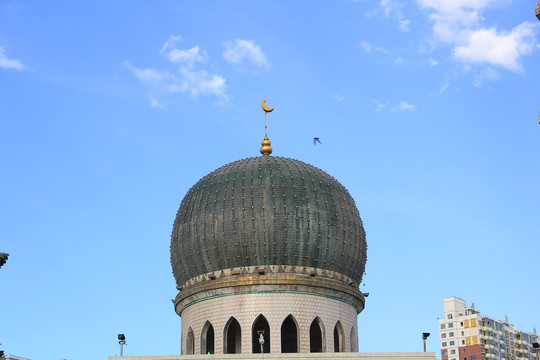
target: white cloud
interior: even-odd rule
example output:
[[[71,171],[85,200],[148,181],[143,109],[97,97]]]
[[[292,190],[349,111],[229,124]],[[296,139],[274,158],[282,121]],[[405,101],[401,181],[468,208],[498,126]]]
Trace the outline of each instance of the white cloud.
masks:
[[[495,28],[485,29],[481,29],[468,32],[468,37],[466,42],[462,45],[456,46],[453,51],[453,56],[457,59],[466,63],[485,63],[503,67],[509,70],[518,71],[523,70],[519,61],[521,56],[531,53],[536,45],[535,32],[535,27],[530,23],[526,22],[517,26],[509,33],[500,33]]]
[[[401,9],[404,5],[403,6],[403,1],[393,0],[380,0],[378,3],[376,8],[367,12],[366,15],[370,17],[389,18],[394,19],[398,24],[398,28],[402,31],[408,32],[410,29],[410,20],[406,19]]]
[[[138,68],[132,65],[127,61],[122,64],[130,70],[137,79],[146,85],[154,91],[160,93],[172,93],[176,92],[185,91],[185,88],[179,85],[179,79],[175,76],[167,71],[161,71],[154,69],[150,68],[144,69]]]
[[[170,94],[187,92],[194,96],[201,95],[213,95],[225,100],[228,98],[225,94],[226,84],[226,80],[221,76],[209,73],[204,70],[195,71],[188,67],[181,67],[177,75],[172,74],[167,71],[161,71],[150,68],[144,69],[138,68],[124,61],[124,66],[130,70],[136,78],[144,84],[148,88],[150,106],[158,108],[165,109],[166,105],[158,98]]]
[[[415,106],[412,104],[410,104],[402,100],[398,106],[397,105],[397,110],[402,111],[410,111],[415,110]]]
[[[416,0],[420,6],[430,11],[429,17],[433,25],[433,40],[452,46],[452,57],[466,65],[470,64],[494,66],[517,72],[522,70],[520,62],[521,57],[531,53],[538,44],[535,37],[538,26],[529,22],[524,22],[516,26],[510,31],[503,31],[493,27],[487,27],[482,23],[486,20],[482,17],[482,12],[490,7],[508,2],[508,0]]]
[[[406,19],[404,19],[399,21],[399,29],[406,32],[410,31],[410,20]]]
[[[449,82],[448,81],[446,82],[441,86],[439,90],[439,94],[443,94],[441,93],[445,92],[449,85]]]
[[[236,65],[245,65],[246,63],[254,65],[258,67],[266,68],[270,67],[270,63],[260,47],[251,40],[236,39],[235,41],[224,42],[225,49],[223,53],[223,58],[230,63]]]
[[[193,95],[203,94],[207,95],[211,95],[224,96],[224,91],[226,87],[226,79],[218,75],[212,75],[203,70],[197,71],[192,71],[186,68],[183,68],[179,70],[183,76],[183,81],[185,88],[189,90]]]
[[[166,109],[166,105],[165,105],[158,101],[155,97],[151,96],[149,96],[149,101],[151,106],[155,108],[164,109],[162,110]]]
[[[372,100],[376,107],[375,110],[376,112],[380,112],[387,108],[391,111],[412,111],[416,109],[415,105],[411,104],[408,103],[402,100],[398,105],[394,106],[388,106],[390,105],[388,101],[388,100],[382,102],[376,99]]]
[[[371,44],[365,41],[363,41],[359,44],[365,52],[369,53],[373,51],[376,51],[384,53],[389,53],[387,52],[389,51],[382,47],[374,46]]]
[[[438,63],[439,62],[431,58],[430,57],[428,61],[430,66],[436,66]]]
[[[227,102],[227,97],[225,93],[226,87],[226,79],[220,75],[208,73],[205,69],[196,69],[194,65],[208,60],[208,56],[206,52],[197,45],[187,49],[177,49],[175,44],[182,39],[180,35],[171,35],[160,51],[160,54],[164,56],[173,64],[180,64],[179,68],[175,68],[171,70],[160,70],[153,68],[139,68],[126,61],[123,64],[146,87],[149,95],[148,99],[151,106],[155,108],[164,109],[168,108],[162,98],[175,93],[188,93],[194,96],[202,95],[211,96],[216,96],[223,102]]]
[[[179,35],[171,35],[162,48],[161,53],[164,53],[169,47],[173,47],[174,49],[175,44],[183,38]]]
[[[5,69],[23,70],[24,68],[23,64],[18,60],[9,59],[6,55],[5,56],[4,50],[1,46],[0,48],[0,68]]]
[[[335,94],[334,93],[333,98],[338,101],[342,101],[345,100],[345,97]]]
[[[395,64],[403,64],[405,63],[404,59],[399,56],[395,58],[394,61]]]
[[[186,50],[173,49],[169,51],[166,55],[169,60],[174,63],[184,63],[191,67],[194,63],[206,61],[208,57],[205,51],[200,49],[198,45]]]

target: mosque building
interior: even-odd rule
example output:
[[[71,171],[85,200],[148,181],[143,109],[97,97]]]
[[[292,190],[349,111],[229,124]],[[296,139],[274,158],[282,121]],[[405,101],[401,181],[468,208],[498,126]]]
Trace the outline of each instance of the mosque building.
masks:
[[[311,352],[344,352],[357,351],[357,316],[364,308],[365,298],[358,288],[366,262],[366,237],[358,211],[350,194],[338,181],[320,169],[297,160],[271,156],[269,140],[262,148],[262,156],[235,161],[212,172],[195,184],[183,199],[174,224],[171,245],[171,261],[179,292],[174,302],[176,313],[182,317],[182,354],[243,353],[260,353],[260,333],[265,341],[261,351],[284,353]]]
[[[128,357],[134,359],[180,359],[189,355],[218,358],[236,354],[233,358],[258,358],[267,356],[281,358],[285,354],[297,358],[363,358],[358,352],[357,315],[364,309],[366,295],[358,289],[364,274],[367,256],[366,234],[355,202],[345,187],[330,175],[314,166],[295,159],[273,156],[270,140],[265,136],[260,151],[262,155],[235,161],[221,167],[201,178],[186,194],[176,215],[171,238],[171,264],[179,293],[173,301],[176,313],[181,317],[181,355],[165,357]],[[377,357],[372,354],[370,359],[435,359],[434,353],[393,353],[401,355]],[[263,102],[265,116],[271,111]]]

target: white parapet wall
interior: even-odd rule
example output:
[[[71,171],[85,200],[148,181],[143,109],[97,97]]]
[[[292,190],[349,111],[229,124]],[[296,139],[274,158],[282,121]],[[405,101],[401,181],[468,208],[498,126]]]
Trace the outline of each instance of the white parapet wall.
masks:
[[[234,359],[243,360],[297,360],[304,359],[327,360],[420,360],[437,360],[435,352],[399,352],[377,353],[374,352],[368,353],[348,352],[350,353],[310,353],[278,354],[274,353],[268,354],[225,354],[203,355],[181,355],[137,356],[109,357],[108,360],[230,360]]]

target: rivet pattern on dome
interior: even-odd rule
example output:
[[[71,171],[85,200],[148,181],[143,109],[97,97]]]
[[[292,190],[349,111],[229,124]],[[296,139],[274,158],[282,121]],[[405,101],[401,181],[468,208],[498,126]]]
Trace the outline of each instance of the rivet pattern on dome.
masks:
[[[190,279],[203,274],[218,272],[224,269],[251,266],[286,265],[300,267],[317,267],[343,274],[360,283],[365,267],[367,247],[363,225],[353,199],[338,181],[320,169],[297,160],[271,156],[265,156],[235,161],[220,168],[204,177],[188,191],[178,210],[171,238],[171,263],[178,286]]]

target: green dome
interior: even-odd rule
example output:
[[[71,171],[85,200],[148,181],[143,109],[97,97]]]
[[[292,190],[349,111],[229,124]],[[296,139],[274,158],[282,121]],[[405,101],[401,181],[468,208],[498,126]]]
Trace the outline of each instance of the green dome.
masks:
[[[335,179],[320,169],[297,160],[271,156],[261,156],[236,161],[219,168],[201,179],[189,190],[180,205],[173,228],[171,243],[171,263],[178,287],[195,276],[222,270],[249,266],[282,265],[317,268],[338,272],[360,283],[365,266],[367,245],[363,225],[353,199],[345,188]]]

